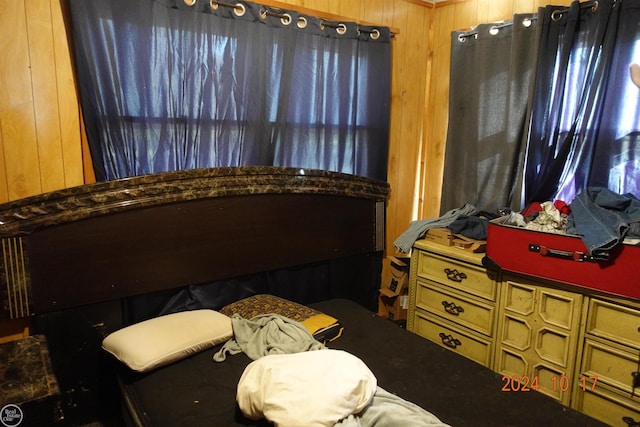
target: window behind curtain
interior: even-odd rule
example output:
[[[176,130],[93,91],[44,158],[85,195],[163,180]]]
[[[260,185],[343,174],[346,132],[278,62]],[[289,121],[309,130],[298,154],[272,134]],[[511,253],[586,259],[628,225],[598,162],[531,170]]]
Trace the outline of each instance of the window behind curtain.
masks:
[[[200,0],[190,7],[180,0],[71,0],[72,22],[82,105],[95,171],[100,180],[181,169],[223,166],[268,165],[316,168],[386,180],[390,86],[390,34],[387,28],[360,27],[354,23],[334,23],[288,11],[275,11],[244,1],[244,14],[240,15],[239,9],[220,6],[212,8],[209,1]],[[284,23],[283,12],[290,16],[289,24]],[[308,26],[301,29],[303,17]]]
[[[568,7],[550,5],[541,9],[526,22],[517,14],[511,23],[481,24],[475,30],[477,37],[467,38],[469,32],[454,32],[452,41],[450,109],[441,213],[470,202],[482,210],[510,207],[518,210],[530,203],[559,199],[571,203],[577,194],[589,187],[604,187],[621,194],[631,193],[640,198],[640,90],[630,79],[629,65],[640,61],[640,3],[636,0],[600,0],[594,1],[574,2]],[[498,129],[487,136],[480,131],[487,128]],[[513,32],[511,45],[505,40]],[[521,27],[524,22],[532,23],[526,28]]]
[[[571,7],[548,6],[539,12],[541,31],[537,75],[533,93],[525,179],[525,203],[555,199],[571,202],[577,194],[589,187],[604,187],[621,194],[629,192],[640,198],[640,110],[639,106],[640,90],[632,82],[629,70],[630,64],[640,62],[640,3],[633,0],[572,2]]]

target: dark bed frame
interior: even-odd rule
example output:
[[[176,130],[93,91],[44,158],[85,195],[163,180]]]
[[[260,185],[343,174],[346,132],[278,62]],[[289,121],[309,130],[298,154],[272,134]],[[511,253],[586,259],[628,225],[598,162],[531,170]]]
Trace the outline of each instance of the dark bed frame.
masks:
[[[12,202],[0,206],[0,234],[3,258],[0,291],[0,318],[18,318],[68,308],[240,276],[270,270],[382,251],[384,247],[385,202],[389,192],[387,183],[349,175],[325,171],[267,167],[239,167],[204,169],[157,174],[75,187]]]

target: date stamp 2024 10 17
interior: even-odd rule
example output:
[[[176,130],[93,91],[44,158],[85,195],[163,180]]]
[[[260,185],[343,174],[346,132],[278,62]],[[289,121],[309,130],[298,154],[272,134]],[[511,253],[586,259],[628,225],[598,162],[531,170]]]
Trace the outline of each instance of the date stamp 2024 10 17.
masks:
[[[538,390],[541,386],[540,381],[538,376],[509,376],[505,375],[502,377],[503,385],[501,391],[506,392],[527,392],[533,390]],[[568,391],[571,385],[569,378],[563,375],[561,376],[551,376],[549,384],[543,384],[547,389],[550,388],[554,391]],[[579,380],[579,385],[583,391],[590,390],[595,390],[598,380],[598,376],[581,376]]]

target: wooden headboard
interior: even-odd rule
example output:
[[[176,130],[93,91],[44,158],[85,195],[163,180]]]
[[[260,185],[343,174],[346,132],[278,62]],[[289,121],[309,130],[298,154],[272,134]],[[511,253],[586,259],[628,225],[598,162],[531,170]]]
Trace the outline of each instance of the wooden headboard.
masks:
[[[385,201],[390,190],[387,183],[340,173],[305,169],[266,167],[238,167],[203,169],[163,173],[74,187],[0,205],[0,235],[3,259],[0,265],[0,318],[19,318],[61,309],[229,278],[281,268],[384,250]]]

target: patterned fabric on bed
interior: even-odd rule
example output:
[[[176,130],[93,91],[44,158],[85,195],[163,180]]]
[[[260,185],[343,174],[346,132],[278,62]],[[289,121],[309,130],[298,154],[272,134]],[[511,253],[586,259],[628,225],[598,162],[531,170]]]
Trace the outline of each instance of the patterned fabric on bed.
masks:
[[[304,305],[294,302],[269,294],[258,294],[232,303],[222,308],[220,312],[230,317],[235,313],[246,319],[251,319],[259,315],[272,314],[276,314],[296,321],[304,325],[317,341],[324,343],[335,340],[342,334],[343,327],[337,319]]]

